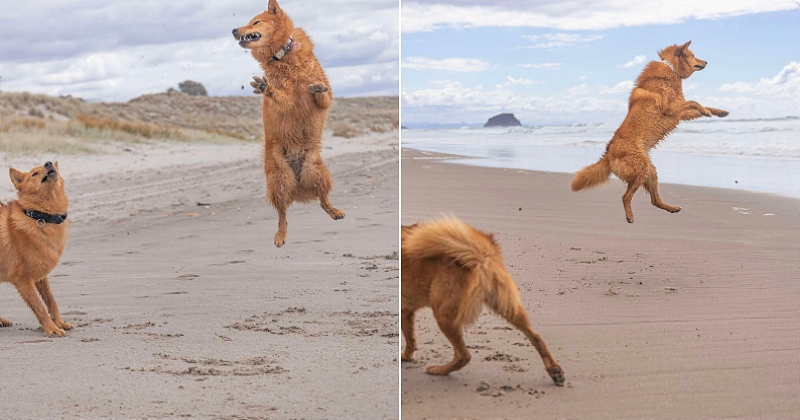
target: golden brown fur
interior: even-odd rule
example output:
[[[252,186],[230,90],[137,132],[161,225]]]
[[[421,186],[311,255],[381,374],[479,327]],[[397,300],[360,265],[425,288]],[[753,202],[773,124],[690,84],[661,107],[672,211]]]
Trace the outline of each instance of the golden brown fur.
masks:
[[[313,53],[313,44],[302,29],[293,27],[292,21],[279,6],[276,0],[270,0],[267,10],[251,19],[248,25],[233,30],[233,34],[240,42],[241,46],[249,49],[264,71],[264,77],[255,77],[251,84],[255,89],[255,93],[263,95],[264,150],[264,165],[267,181],[268,199],[278,212],[279,228],[274,238],[275,245],[279,247],[285,243],[287,226],[286,214],[289,207],[294,201],[307,202],[318,199],[322,208],[333,220],[342,219],[346,215],[330,203],[328,196],[333,184],[332,178],[320,155],[323,130],[328,111],[332,102],[332,93],[326,76]],[[291,38],[292,42],[288,53],[280,56]]]
[[[9,282],[14,285],[23,299],[35,314],[46,335],[62,336],[73,327],[62,319],[48,282],[48,275],[56,266],[66,245],[68,225],[67,220],[60,224],[47,223],[42,226],[23,212],[27,209],[52,214],[66,214],[68,203],[64,190],[63,180],[58,172],[58,162],[52,167],[49,162],[44,166],[38,166],[26,174],[10,168],[10,175],[18,193],[18,199],[0,207],[0,282]],[[11,326],[10,320],[0,317],[0,327]]]
[[[454,359],[446,365],[426,367],[429,374],[445,375],[466,365],[471,358],[463,339],[463,329],[477,319],[484,304],[523,332],[538,352],[543,361],[547,371],[557,385],[561,386],[564,382],[564,371],[550,353],[544,341],[531,327],[514,280],[505,268],[499,246],[495,242],[492,236],[475,229],[453,216],[401,228],[401,262],[402,266],[401,307],[401,325],[406,344],[401,360],[411,360],[417,347],[414,329],[414,316],[417,309],[430,306],[441,330],[454,347]]]
[[[704,69],[707,62],[696,58],[688,48],[690,41],[681,46],[673,45],[659,52],[659,57],[673,65],[656,61],[650,62],[641,73],[630,96],[628,114],[608,145],[605,153],[597,163],[584,168],[575,175],[571,187],[573,191],[591,188],[607,181],[612,173],[629,185],[622,199],[628,223],[634,223],[630,200],[641,185],[650,194],[652,205],[673,213],[679,212],[681,208],[668,205],[662,201],[658,193],[658,183],[657,172],[649,157],[649,151],[677,127],[680,121],[687,121],[706,116],[726,117],[727,111],[705,107],[694,101],[685,101],[682,90],[682,79],[687,79],[693,72]]]

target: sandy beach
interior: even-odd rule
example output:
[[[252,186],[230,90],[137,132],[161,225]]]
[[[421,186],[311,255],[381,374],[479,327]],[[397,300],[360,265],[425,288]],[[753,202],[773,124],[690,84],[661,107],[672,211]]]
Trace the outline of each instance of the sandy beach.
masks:
[[[397,242],[398,196],[397,133],[368,133],[354,138],[326,137],[323,155],[336,183],[330,200],[348,214],[344,220],[334,222],[316,205],[295,205],[290,209],[287,245],[277,250],[271,241],[278,222],[275,212],[265,201],[265,183],[258,143],[202,144],[149,142],[144,144],[108,143],[100,153],[68,156],[48,154],[2,156],[2,166],[25,168],[58,158],[70,200],[70,239],[60,264],[51,275],[51,284],[65,320],[76,326],[65,338],[45,338],[34,316],[10,285],[0,284],[0,313],[15,324],[0,330],[0,418],[203,418],[226,419],[297,418],[397,418],[398,276]],[[15,198],[9,179],[1,179],[0,196],[4,201]]]
[[[415,361],[401,363],[401,406],[403,419],[440,418],[566,418],[570,419],[669,418],[795,418],[800,409],[800,200],[769,194],[679,185],[661,184],[662,199],[684,209],[673,215],[652,207],[644,191],[639,191],[633,202],[636,224],[626,224],[620,198],[625,188],[617,180],[590,192],[570,193],[571,175],[449,164],[450,156],[406,149],[402,152],[402,224],[410,224],[448,211],[481,229],[495,232],[510,273],[515,277],[535,330],[541,334],[566,372],[567,386],[558,389],[550,381],[538,356],[521,333],[508,327],[500,318],[485,312],[465,337],[473,359],[465,368],[446,377],[427,376],[423,366],[450,361],[452,350],[426,309],[417,316],[419,348]]]

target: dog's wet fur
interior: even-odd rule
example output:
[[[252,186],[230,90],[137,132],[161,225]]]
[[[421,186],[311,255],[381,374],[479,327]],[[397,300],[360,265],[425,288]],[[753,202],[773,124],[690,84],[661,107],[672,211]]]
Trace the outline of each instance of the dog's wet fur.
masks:
[[[605,153],[597,163],[584,168],[575,175],[571,187],[572,191],[591,188],[606,182],[612,173],[628,185],[622,199],[627,221],[633,223],[634,217],[631,207],[631,201],[635,192],[643,186],[650,195],[652,206],[677,214],[682,208],[665,204],[659,195],[657,172],[649,157],[649,151],[677,127],[680,122],[711,116],[724,117],[728,115],[727,111],[702,106],[697,101],[685,101],[682,89],[682,80],[705,68],[708,62],[698,59],[689,49],[690,41],[682,45],[673,45],[658,52],[662,61],[652,61],[642,71],[630,96],[628,114],[608,145]]]

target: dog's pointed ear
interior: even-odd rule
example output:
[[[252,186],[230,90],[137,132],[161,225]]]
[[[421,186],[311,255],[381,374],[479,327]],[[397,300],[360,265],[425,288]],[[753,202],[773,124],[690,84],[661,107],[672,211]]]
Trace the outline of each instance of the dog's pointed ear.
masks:
[[[678,56],[682,56],[685,52],[685,51],[689,46],[691,44],[691,40],[686,43],[680,46],[676,51],[676,55]]]
[[[53,164],[57,171],[59,170],[58,163],[57,159]]]
[[[21,183],[23,179],[24,173],[13,168],[10,168],[9,172],[11,181],[17,188],[20,183]]]
[[[278,14],[281,10],[279,4],[278,6],[277,0],[269,0],[267,12],[274,14]]]

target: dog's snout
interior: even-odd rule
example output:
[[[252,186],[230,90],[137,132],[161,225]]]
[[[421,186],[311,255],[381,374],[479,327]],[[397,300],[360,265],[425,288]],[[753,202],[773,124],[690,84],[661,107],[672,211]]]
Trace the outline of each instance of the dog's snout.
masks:
[[[232,30],[232,34],[235,36],[237,36],[238,30],[238,28]]]
[[[44,164],[44,168],[47,170],[49,170],[53,168],[53,166],[52,162],[49,161]]]

